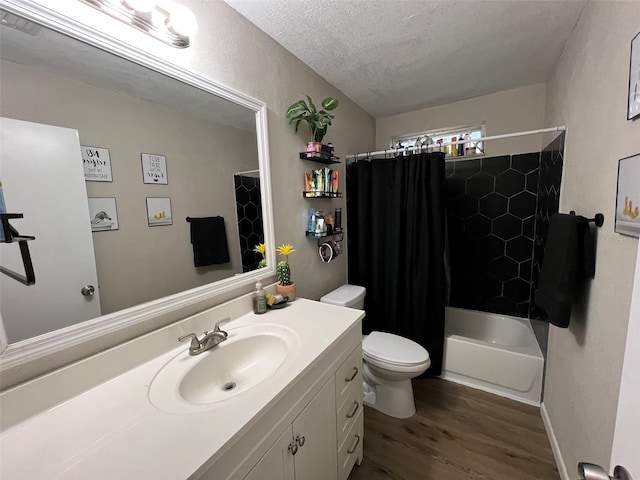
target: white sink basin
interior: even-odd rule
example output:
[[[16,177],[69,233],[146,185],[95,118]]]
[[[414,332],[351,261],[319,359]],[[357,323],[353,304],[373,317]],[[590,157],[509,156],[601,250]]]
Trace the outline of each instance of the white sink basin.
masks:
[[[156,374],[149,388],[149,398],[152,404],[161,410],[173,413],[189,413],[219,407],[274,376],[280,370],[289,363],[294,356],[292,351],[297,345],[297,336],[293,330],[283,326],[272,324],[262,324],[228,329],[228,339],[200,355],[190,356],[187,348],[172,359]]]

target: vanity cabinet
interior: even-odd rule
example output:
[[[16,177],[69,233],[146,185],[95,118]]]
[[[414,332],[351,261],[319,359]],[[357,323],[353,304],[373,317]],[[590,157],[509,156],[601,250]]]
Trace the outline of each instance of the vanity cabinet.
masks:
[[[335,402],[335,389],[333,378],[326,383],[322,389],[296,419],[292,425],[288,426],[276,442],[244,480],[316,480],[322,480],[335,478],[337,466],[336,447]]]
[[[284,431],[251,471],[243,480],[346,480],[355,463],[362,461],[363,416],[362,409],[362,357],[361,348],[359,345],[340,366],[298,416]]]

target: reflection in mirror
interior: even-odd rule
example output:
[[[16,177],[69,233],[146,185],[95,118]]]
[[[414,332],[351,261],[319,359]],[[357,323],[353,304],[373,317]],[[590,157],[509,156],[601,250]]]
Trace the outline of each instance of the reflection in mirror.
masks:
[[[3,23],[1,28],[0,100],[2,139],[0,178],[8,213],[24,213],[24,219],[12,221],[19,232],[37,237],[29,244],[37,283],[28,287],[0,274],[1,317],[10,342],[15,342],[255,269],[260,258],[252,249],[264,241],[255,111],[244,107],[41,26],[13,28]],[[0,244],[1,266],[21,271],[21,260],[16,244]],[[207,221],[187,223],[186,218],[212,217]]]

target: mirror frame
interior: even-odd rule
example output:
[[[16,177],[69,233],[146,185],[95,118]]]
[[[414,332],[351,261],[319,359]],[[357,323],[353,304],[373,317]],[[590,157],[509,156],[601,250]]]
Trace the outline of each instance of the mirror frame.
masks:
[[[23,0],[0,0],[0,8],[93,46],[158,72],[249,109],[255,112],[263,217],[264,242],[271,247],[275,245],[271,186],[266,104],[247,95],[128,44],[107,34],[103,33],[41,5]],[[267,250],[267,267],[250,272],[242,273],[229,278],[145,303],[15,343],[9,344],[0,314],[0,373],[57,352],[136,325],[171,312],[177,314],[186,307],[247,286],[253,286],[258,279],[264,279],[275,275],[275,252],[273,247]],[[139,335],[141,331],[137,329],[133,337]]]

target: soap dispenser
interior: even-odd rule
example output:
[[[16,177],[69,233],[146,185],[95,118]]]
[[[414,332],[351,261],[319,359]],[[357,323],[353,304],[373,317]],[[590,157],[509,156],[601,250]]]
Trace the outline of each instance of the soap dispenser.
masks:
[[[253,310],[255,314],[261,314],[266,313],[267,309],[267,305],[266,294],[261,282],[257,281],[256,285],[256,289],[254,293],[253,300]]]

